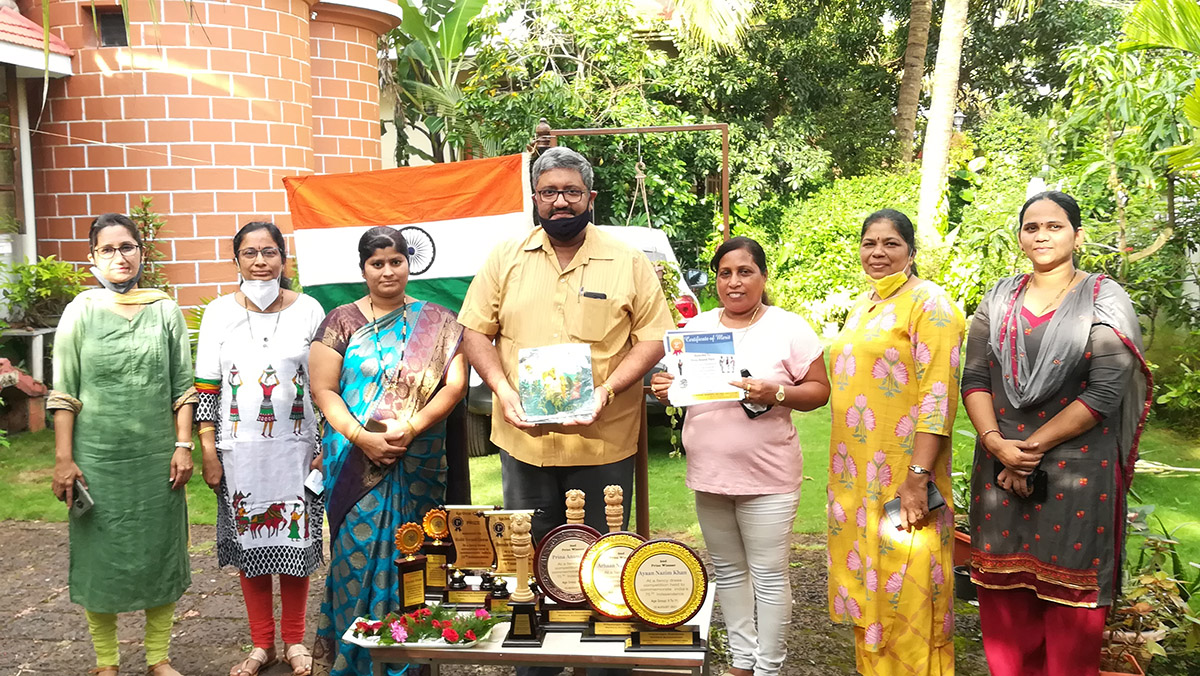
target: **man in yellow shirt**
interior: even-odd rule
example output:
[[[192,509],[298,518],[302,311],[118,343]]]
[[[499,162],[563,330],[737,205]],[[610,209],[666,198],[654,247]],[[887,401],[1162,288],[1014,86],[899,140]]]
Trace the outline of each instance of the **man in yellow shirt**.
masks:
[[[571,488],[586,492],[586,523],[605,532],[603,486],[618,483],[630,497],[644,374],[663,357],[662,336],[674,325],[655,271],[644,254],[596,228],[593,221],[593,169],[584,157],[567,148],[557,147],[544,151],[531,169],[538,224],[524,239],[505,242],[494,249],[468,290],[458,321],[465,327],[462,349],[493,393],[492,440],[500,449],[505,508],[543,510],[533,519],[533,534],[538,539],[565,520],[564,493]],[[533,425],[527,422],[516,385],[518,353],[520,349],[578,342],[590,346],[595,391],[593,415],[573,423]]]

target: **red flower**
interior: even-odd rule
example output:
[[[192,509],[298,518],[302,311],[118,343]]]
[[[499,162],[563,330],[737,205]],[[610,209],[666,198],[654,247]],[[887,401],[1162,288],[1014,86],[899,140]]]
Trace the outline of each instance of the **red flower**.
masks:
[[[1102,460],[1100,464],[1102,468],[1106,468],[1108,465],[1108,460]]]
[[[1075,542],[1074,549],[1077,551],[1081,550],[1082,545],[1080,544],[1082,543],[1077,542],[1076,544]]]
[[[1076,514],[1077,518],[1083,519],[1081,518],[1083,518],[1085,514],[1085,510],[1078,510]]]
[[[1059,524],[1055,524],[1052,529],[1056,532],[1060,532],[1061,530],[1061,525]]]
[[[1066,461],[1059,461],[1057,466],[1061,469],[1065,468],[1066,464],[1067,464]]]
[[[1010,532],[1010,531],[1006,529],[1001,533],[1004,538],[1006,538],[1009,536]]]
[[[468,641],[476,641],[476,636],[473,630],[467,630],[464,635],[465,639]]]
[[[1099,497],[1099,501],[1103,502],[1107,501],[1107,497],[1108,497],[1107,493],[1102,493]]]
[[[1023,515],[1024,520],[1029,521],[1031,518],[1031,516],[1027,513]]]
[[[1096,530],[1098,534],[1103,534],[1105,530],[1105,526],[1098,526]]]
[[[1022,432],[1020,431],[1024,431],[1025,427],[1024,423],[1020,423],[1017,427],[1017,431]]]
[[[1035,534],[1035,541],[1040,541],[1040,534]]]
[[[449,643],[454,643],[459,641],[460,637],[458,633],[453,629],[447,626],[442,633],[442,638]]]
[[[1056,555],[1052,555],[1051,558],[1052,563],[1057,563],[1058,559],[1058,556]]]
[[[1084,478],[1080,478],[1079,482],[1080,486],[1087,486],[1088,480],[1086,477],[1082,477]]]
[[[1087,453],[1089,449],[1089,445],[1085,445],[1081,446],[1080,451],[1083,453]]]
[[[1061,501],[1064,497],[1064,494],[1062,493],[1057,493],[1056,495],[1056,499]]]
[[[1009,501],[1008,499],[1004,499],[1002,502],[1003,507],[1004,506],[1008,506],[1009,505]]]

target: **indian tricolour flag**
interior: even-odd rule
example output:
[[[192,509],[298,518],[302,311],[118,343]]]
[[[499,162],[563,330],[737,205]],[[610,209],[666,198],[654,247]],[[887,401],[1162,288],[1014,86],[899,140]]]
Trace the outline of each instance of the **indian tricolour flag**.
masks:
[[[408,241],[410,274],[407,294],[459,310],[470,282],[496,244],[525,235],[532,226],[532,204],[527,153],[494,158],[358,173],[288,177],[284,179],[294,230],[296,257],[301,286],[328,310],[361,297],[366,291],[358,261],[357,244],[361,234],[373,226],[386,225],[399,229]]]

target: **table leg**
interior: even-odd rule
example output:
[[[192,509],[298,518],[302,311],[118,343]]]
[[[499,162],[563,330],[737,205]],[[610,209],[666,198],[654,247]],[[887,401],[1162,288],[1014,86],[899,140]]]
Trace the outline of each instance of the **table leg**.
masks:
[[[431,676],[440,676],[440,663],[433,661],[430,665]]]
[[[386,676],[386,666],[383,662],[376,660],[372,660],[372,668],[373,676]]]
[[[30,369],[32,378],[39,382],[44,382],[44,370],[43,366],[44,356],[44,336],[40,334],[32,335],[31,341],[30,356]]]

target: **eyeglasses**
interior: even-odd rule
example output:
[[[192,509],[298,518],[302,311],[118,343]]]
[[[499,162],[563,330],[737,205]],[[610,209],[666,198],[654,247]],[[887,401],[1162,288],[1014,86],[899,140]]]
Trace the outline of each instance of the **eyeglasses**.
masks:
[[[95,255],[103,260],[111,259],[119,252],[122,257],[129,257],[141,247],[137,245],[128,243],[116,248],[109,246],[102,247],[94,250]]]
[[[239,258],[245,262],[251,262],[257,259],[260,254],[265,260],[270,261],[280,256],[282,252],[279,248],[273,247],[264,247],[260,249],[250,248],[241,249],[238,253]]]
[[[585,191],[576,189],[561,190],[547,189],[542,189],[535,192],[542,203],[552,203],[557,201],[559,195],[563,196],[567,203],[578,203],[585,196]]]

